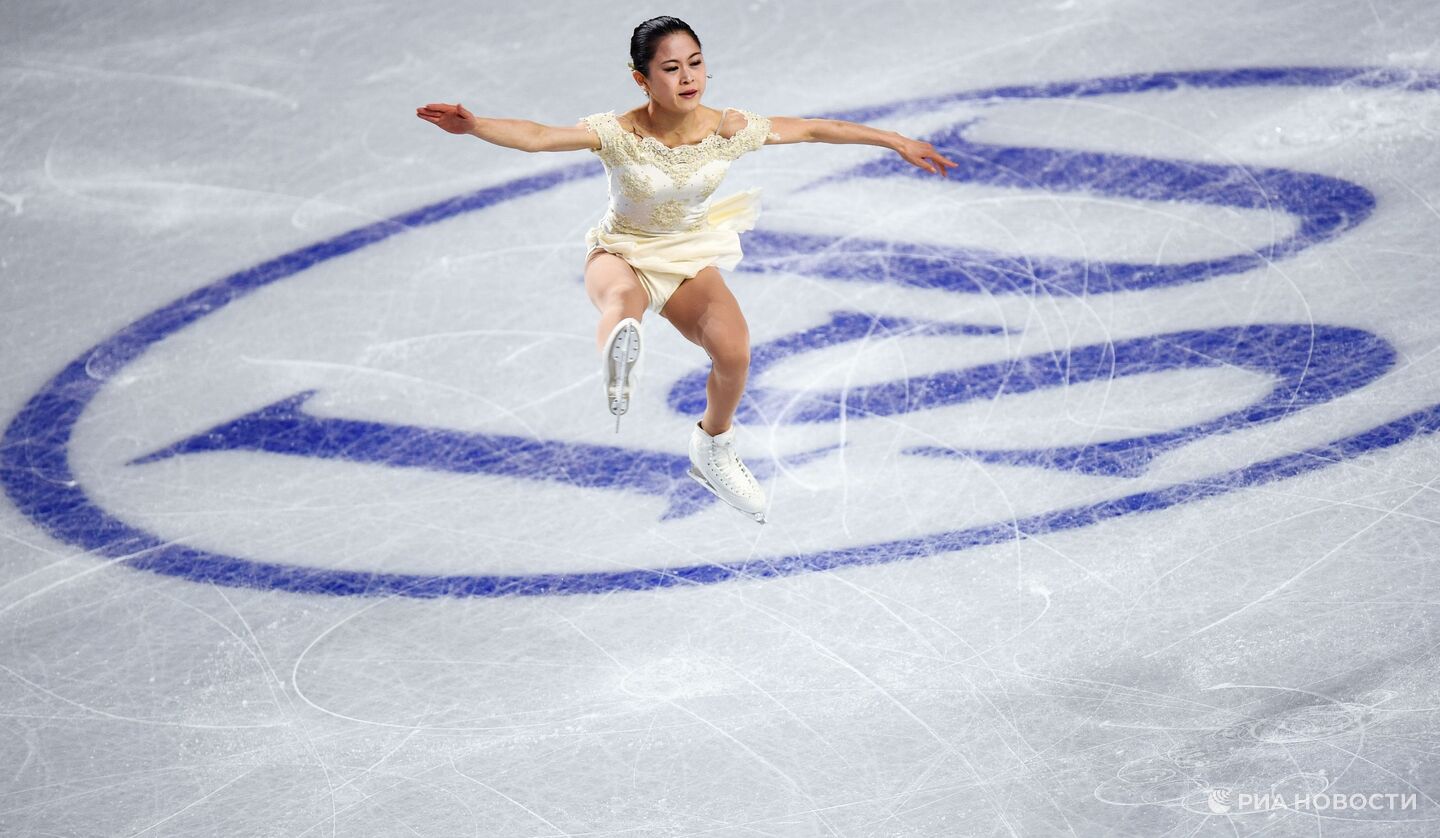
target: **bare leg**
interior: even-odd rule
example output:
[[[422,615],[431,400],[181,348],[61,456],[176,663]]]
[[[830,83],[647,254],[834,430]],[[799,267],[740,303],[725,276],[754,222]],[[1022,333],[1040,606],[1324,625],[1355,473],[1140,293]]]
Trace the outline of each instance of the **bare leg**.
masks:
[[[597,352],[603,351],[605,340],[617,323],[628,316],[642,322],[649,300],[648,295],[632,268],[620,257],[604,251],[593,252],[585,267],[585,284],[588,296],[600,313],[596,339]]]
[[[685,338],[702,347],[712,360],[712,367],[706,383],[707,405],[700,426],[712,437],[729,429],[746,384],[750,359],[748,326],[736,300],[717,269],[709,267],[684,282],[668,300],[661,312]]]

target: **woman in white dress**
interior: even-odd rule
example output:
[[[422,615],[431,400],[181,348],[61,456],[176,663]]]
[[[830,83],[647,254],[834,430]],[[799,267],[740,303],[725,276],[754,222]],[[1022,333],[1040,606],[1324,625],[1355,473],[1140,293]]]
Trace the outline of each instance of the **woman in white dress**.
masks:
[[[526,120],[477,117],[459,104],[434,103],[417,109],[417,116],[455,134],[469,134],[498,145],[528,151],[590,150],[602,159],[609,179],[610,205],[601,221],[586,234],[585,287],[600,316],[596,334],[607,401],[617,423],[631,402],[641,356],[641,322],[647,309],[658,313],[711,358],[706,410],[692,431],[689,449],[692,477],[729,504],[764,522],[765,493],[735,452],[733,417],[744,390],[750,359],[748,324],[719,270],[733,268],[742,257],[738,234],[753,227],[759,211],[758,188],[711,200],[731,161],[764,145],[804,142],[875,145],[892,149],[913,165],[943,176],[955,164],[924,141],[844,120],[762,116],[744,109],[713,110],[701,104],[707,76],[699,39],[686,23],[674,17],[657,17],[636,26],[630,44],[632,76],[647,98],[646,104],[623,114],[604,112],[584,117],[573,127],[544,125]]]

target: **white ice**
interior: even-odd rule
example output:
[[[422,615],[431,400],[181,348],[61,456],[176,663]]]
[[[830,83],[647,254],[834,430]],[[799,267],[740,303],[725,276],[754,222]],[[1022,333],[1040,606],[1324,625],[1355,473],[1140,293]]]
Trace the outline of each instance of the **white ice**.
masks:
[[[1440,8],[1431,2],[1017,2],[588,4],[8,1],[0,10],[0,425],[8,429],[0,511],[0,836],[1425,836],[1440,833],[1439,441],[1426,429],[1383,443],[1367,433],[1440,404],[1440,89],[1403,81],[1440,77]],[[844,279],[748,254],[727,276],[757,347],[826,323],[835,311],[980,328],[965,335],[882,331],[785,357],[751,376],[752,391],[791,394],[791,403],[739,424],[739,453],[765,475],[770,521],[762,526],[717,502],[663,518],[674,497],[639,454],[681,458],[696,415],[670,407],[671,388],[709,363],[659,315],[646,314],[646,379],[617,436],[596,383],[595,311],[582,286],[583,235],[605,210],[605,186],[591,153],[529,154],[443,133],[412,115],[426,102],[461,102],[477,114],[572,126],[581,115],[642,104],[625,62],[632,27],[656,13],[680,16],[700,34],[710,74],[705,106],[813,118],[875,110],[870,124],[918,139],[960,123],[969,144],[1098,153],[1102,179],[1121,157],[1331,177],[1375,196],[1369,217],[1327,241],[1210,278],[1136,290],[946,290],[874,275]],[[856,166],[900,157],[875,145],[772,144],[735,162],[719,194],[762,186],[759,234],[947,247],[1037,261],[1172,267],[1258,252],[1301,232],[1301,220],[1275,203],[1241,208],[1205,198],[1248,185],[1240,175],[1191,200],[900,175],[849,178]],[[851,400],[888,383],[1196,330],[1281,324],[1317,336],[1342,326],[1375,336],[1395,354],[1373,381],[1297,404],[1287,415],[1162,446],[1138,475],[1120,476],[983,456],[1150,438],[1246,410],[1277,385],[1267,370],[1207,358],[919,409],[794,421],[819,392]],[[485,437],[609,448],[620,485],[356,461],[374,439],[327,455],[229,449],[131,461],[310,389],[304,412],[331,427],[406,427],[437,458]],[[572,179],[388,237],[231,300],[117,364],[113,340],[157,310],[236,273],[428,205],[567,169]],[[1145,74],[1253,68],[1380,68],[1383,83],[1276,84],[936,102],[957,93]],[[306,580],[384,578],[647,579],[689,573],[678,585],[596,584],[546,595],[415,597],[392,591],[322,592]],[[74,362],[93,394],[49,464],[15,465],[48,430],[18,421]],[[1214,494],[1036,532],[1024,523],[1145,494]],[[224,580],[165,575],[138,563],[189,548],[252,568]],[[155,542],[133,548],[84,522],[91,506]],[[1254,480],[1257,467],[1291,456],[1295,474]],[[802,554],[838,565],[767,572]],[[1337,360],[1299,352],[1308,377]],[[704,568],[745,570],[707,583]]]

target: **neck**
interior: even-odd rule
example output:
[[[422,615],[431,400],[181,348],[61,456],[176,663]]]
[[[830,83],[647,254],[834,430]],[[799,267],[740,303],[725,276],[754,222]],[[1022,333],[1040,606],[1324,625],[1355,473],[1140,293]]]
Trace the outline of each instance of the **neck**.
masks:
[[[678,112],[661,108],[653,100],[645,107],[645,126],[649,128],[650,134],[659,138],[683,138],[695,132],[701,125],[699,109],[687,112]]]

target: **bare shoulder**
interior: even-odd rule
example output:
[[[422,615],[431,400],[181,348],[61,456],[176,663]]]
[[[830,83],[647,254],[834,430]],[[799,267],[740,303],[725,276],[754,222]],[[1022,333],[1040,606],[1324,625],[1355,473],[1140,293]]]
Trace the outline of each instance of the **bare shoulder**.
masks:
[[[747,117],[740,109],[730,108],[724,111],[718,130],[722,137],[728,138],[732,137],[741,130],[745,128],[748,123]]]
[[[643,105],[616,115],[616,119],[622,129],[629,133],[634,133],[638,124],[637,114],[645,109]]]

